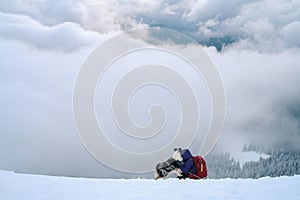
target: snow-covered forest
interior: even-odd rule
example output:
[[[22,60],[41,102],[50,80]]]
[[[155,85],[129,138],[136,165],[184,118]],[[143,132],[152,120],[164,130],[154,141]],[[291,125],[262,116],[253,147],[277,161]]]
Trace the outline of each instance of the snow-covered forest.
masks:
[[[265,153],[269,155],[269,157],[265,158],[260,157],[258,161],[250,161],[246,162],[242,165],[239,161],[234,159],[229,153],[219,153],[211,154],[206,157],[208,168],[210,178],[258,178],[267,176],[274,177],[286,175],[291,176],[298,174],[300,174],[300,151],[296,150],[288,150],[283,148],[279,149],[267,149],[259,148],[254,145],[248,145],[243,148],[243,152],[249,152],[253,151],[261,153]]]

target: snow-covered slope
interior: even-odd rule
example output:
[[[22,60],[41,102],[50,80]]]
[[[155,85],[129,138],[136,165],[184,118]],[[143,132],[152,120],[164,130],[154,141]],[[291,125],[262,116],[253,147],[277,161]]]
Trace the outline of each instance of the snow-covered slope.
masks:
[[[134,199],[138,200],[153,199],[197,199],[222,199],[220,200],[229,199],[231,200],[236,199],[269,199],[300,200],[300,176],[272,178],[268,177],[254,180],[252,179],[225,179],[215,180],[211,179],[201,180],[185,180],[169,179],[163,180],[131,179],[127,180],[123,179],[98,179],[76,178],[58,177],[18,174],[0,170],[0,199],[3,200],[49,200],[67,199],[74,200],[78,199],[83,200],[118,199]]]

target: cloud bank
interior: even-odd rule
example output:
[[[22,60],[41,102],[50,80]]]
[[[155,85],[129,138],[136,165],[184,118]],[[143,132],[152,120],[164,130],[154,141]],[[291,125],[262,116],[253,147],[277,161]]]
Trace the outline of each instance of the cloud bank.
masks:
[[[186,33],[207,46],[215,46],[220,50],[225,46],[234,43],[241,43],[242,49],[246,48],[257,50],[270,52],[279,51],[285,48],[299,47],[299,42],[297,39],[297,33],[299,33],[300,7],[299,1],[295,0],[288,1],[284,0],[277,1],[267,0],[259,1],[255,0],[237,1],[213,0],[209,1],[203,0],[195,1],[179,0],[175,1],[165,0],[160,2],[150,1],[131,1],[121,0],[107,1],[87,0],[65,1],[35,0],[37,1],[25,0],[21,1],[15,0],[11,0],[13,1],[0,3],[0,11],[7,13],[11,13],[27,15],[45,25],[52,26],[70,22],[80,24],[84,29],[96,31],[102,33],[114,32],[144,26],[157,26],[171,28]]]

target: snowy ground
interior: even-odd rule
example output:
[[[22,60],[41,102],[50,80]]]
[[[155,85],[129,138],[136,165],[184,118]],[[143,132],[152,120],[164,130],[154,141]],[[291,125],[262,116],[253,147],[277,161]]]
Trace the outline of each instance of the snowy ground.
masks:
[[[300,176],[272,178],[267,177],[259,179],[239,179],[235,180],[229,179],[221,179],[217,180],[209,179],[197,181],[193,180],[185,180],[169,179],[156,181],[148,179],[97,179],[77,178],[57,177],[34,175],[27,175],[4,171],[0,171],[0,200],[33,200],[37,199],[46,200],[52,200],[67,199],[74,200],[78,199],[83,200],[116,199],[144,200],[147,199],[197,199],[223,199],[250,199],[269,199],[300,200]]]

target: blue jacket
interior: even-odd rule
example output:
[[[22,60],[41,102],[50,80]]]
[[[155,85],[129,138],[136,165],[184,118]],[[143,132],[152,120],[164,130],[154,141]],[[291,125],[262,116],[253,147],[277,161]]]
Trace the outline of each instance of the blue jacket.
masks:
[[[183,151],[182,149],[181,155],[183,159],[183,163],[180,167],[181,171],[182,171],[183,175],[187,176],[189,171],[190,173],[195,174],[196,174],[196,168],[194,164],[193,157],[189,150],[188,149],[184,149]]]

